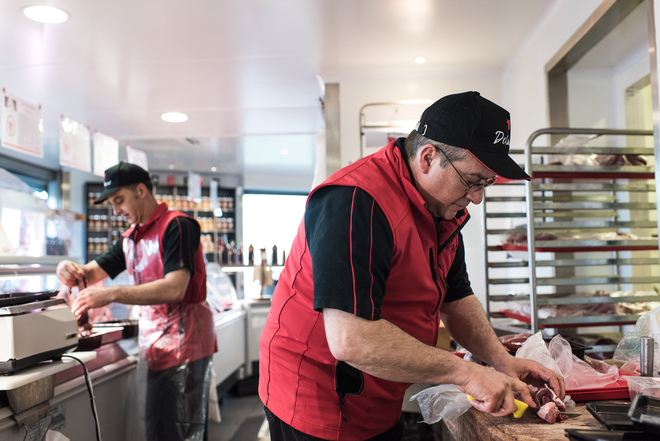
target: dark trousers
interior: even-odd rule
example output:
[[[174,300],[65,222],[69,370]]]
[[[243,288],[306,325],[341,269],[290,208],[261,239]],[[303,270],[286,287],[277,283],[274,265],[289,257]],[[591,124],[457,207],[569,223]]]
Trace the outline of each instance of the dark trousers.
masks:
[[[308,435],[295,429],[281,420],[271,412],[268,408],[264,407],[269,426],[270,438],[271,441],[328,441]],[[403,416],[397,424],[388,430],[365,441],[399,441],[403,438],[404,422]]]
[[[206,433],[211,370],[211,356],[161,371],[147,370],[146,422],[147,441],[203,441],[207,439]]]

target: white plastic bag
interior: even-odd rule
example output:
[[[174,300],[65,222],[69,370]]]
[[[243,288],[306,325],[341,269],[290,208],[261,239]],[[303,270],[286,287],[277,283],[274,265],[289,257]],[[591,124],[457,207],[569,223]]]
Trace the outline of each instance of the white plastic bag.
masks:
[[[604,386],[618,380],[620,375],[616,366],[610,366],[603,363],[599,364],[597,369],[573,354],[570,344],[560,335],[556,335],[550,342],[547,347],[540,331],[527,340],[516,353],[516,357],[534,360],[561,374],[564,378],[566,389],[574,389],[598,387]]]
[[[430,424],[435,423],[443,419],[447,420],[455,418],[466,412],[471,406],[465,393],[461,392],[456,385],[450,384],[443,384],[425,389],[417,393],[410,398],[410,401],[417,399],[423,418],[423,422]]]
[[[620,370],[639,375],[640,373],[640,337],[653,337],[655,342],[654,347],[654,366],[653,371],[655,376],[660,369],[660,307],[646,313],[638,319],[633,329],[625,334],[617,346],[612,360],[623,364]]]
[[[543,339],[541,332],[537,332],[537,333],[528,338],[516,352],[515,357],[534,360],[558,373],[562,373],[561,369],[558,366]]]
[[[561,372],[565,379],[565,384],[567,389],[572,389],[601,387],[616,381],[619,379],[619,374],[616,366],[600,363],[597,369],[583,360],[580,359],[572,353],[572,349],[569,343],[558,334],[550,341],[548,349],[559,367]]]

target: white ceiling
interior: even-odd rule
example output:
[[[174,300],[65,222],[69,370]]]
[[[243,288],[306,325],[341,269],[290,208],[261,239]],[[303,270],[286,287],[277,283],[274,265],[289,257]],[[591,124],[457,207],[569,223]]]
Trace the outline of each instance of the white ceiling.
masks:
[[[175,169],[208,173],[213,165],[219,173],[237,173],[266,169],[272,172],[313,174],[314,135],[324,126],[319,100],[322,92],[318,76],[330,83],[344,78],[445,72],[501,69],[555,1],[537,0],[206,0],[191,1],[171,0],[19,0],[0,2],[0,85],[10,94],[43,107],[45,143],[56,146],[61,114],[137,148],[147,151],[150,169],[163,171],[171,164]],[[21,7],[36,3],[46,3],[66,9],[71,18],[63,24],[40,25],[22,16]],[[186,112],[190,119],[178,125],[161,121],[161,113],[174,110]],[[422,55],[429,60],[424,66],[412,61]],[[285,158],[279,154],[284,146],[291,152]]]

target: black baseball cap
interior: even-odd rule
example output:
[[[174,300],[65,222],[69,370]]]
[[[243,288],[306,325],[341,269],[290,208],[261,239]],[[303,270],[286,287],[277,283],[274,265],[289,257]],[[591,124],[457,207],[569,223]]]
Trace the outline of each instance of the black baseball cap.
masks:
[[[427,138],[452,146],[466,149],[487,168],[497,175],[508,180],[531,180],[530,176],[509,156],[510,132],[510,116],[509,112],[496,104],[482,97],[479,92],[472,91],[445,96],[435,102],[424,111],[416,129],[418,133]]]
[[[150,178],[149,173],[138,165],[124,162],[119,162],[118,164],[105,170],[104,179],[104,189],[101,193],[98,199],[93,201],[94,204],[99,204],[105,201],[110,196],[122,187],[133,184],[149,182]]]

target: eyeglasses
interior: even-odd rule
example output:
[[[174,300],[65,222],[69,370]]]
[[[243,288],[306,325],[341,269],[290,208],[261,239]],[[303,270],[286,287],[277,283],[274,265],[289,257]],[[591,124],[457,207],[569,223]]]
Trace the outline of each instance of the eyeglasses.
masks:
[[[466,187],[466,193],[483,189],[492,185],[497,182],[497,177],[487,179],[483,182],[479,183],[470,183],[456,168],[445,152],[439,148],[436,147],[436,150],[442,153],[445,157],[451,166],[455,171],[458,175],[461,180]]]

